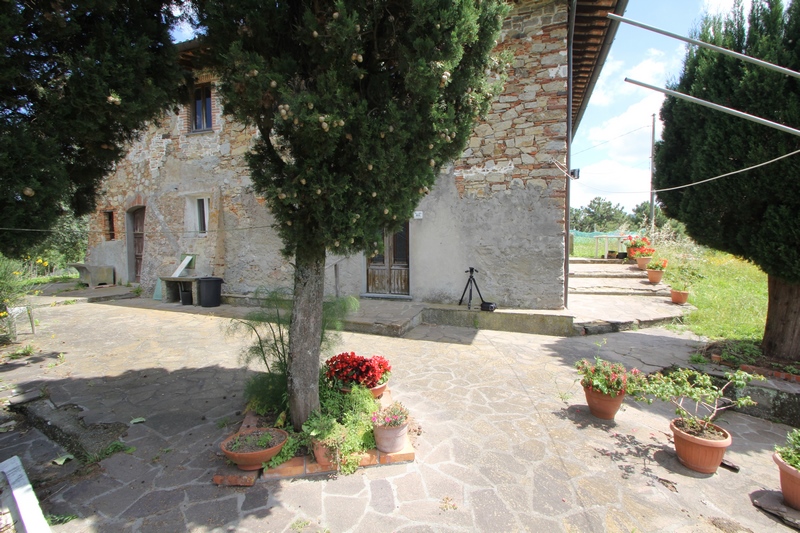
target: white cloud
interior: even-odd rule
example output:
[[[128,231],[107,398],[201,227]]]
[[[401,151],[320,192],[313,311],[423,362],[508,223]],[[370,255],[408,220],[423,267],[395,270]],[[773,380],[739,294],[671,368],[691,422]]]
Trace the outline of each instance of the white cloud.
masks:
[[[725,14],[730,13],[734,5],[734,0],[703,0],[703,9],[710,14]],[[751,5],[751,0],[743,0],[744,10],[745,14],[749,13]]]
[[[617,85],[617,79],[621,77],[620,72],[624,66],[624,61],[620,60],[616,60],[610,55],[603,65],[601,73],[591,95],[591,104],[599,106],[607,106],[613,103],[616,90],[612,88]]]

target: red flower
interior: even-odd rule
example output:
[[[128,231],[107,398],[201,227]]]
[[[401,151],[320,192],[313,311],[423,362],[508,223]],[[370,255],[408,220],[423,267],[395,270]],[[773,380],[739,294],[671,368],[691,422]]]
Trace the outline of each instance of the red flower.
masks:
[[[345,352],[328,359],[325,363],[325,375],[328,379],[339,382],[344,385],[358,384],[370,389],[387,380],[392,367],[386,359],[380,356],[374,356],[370,358],[359,356],[352,352]]]

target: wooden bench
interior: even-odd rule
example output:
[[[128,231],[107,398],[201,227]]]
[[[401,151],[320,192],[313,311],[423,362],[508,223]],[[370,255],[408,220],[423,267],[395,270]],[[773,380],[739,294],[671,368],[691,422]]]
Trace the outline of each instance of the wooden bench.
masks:
[[[115,284],[115,274],[113,266],[107,266],[89,265],[81,263],[71,263],[67,265],[74,268],[78,271],[80,282],[89,286],[89,288],[94,288],[100,285],[105,285],[109,286]]]

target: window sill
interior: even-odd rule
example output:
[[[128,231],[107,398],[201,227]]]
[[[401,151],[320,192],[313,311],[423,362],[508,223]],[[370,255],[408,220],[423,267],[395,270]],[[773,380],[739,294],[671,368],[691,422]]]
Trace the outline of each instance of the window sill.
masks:
[[[193,130],[186,133],[187,136],[202,135],[207,134],[214,133],[214,129],[206,129],[202,130]]]

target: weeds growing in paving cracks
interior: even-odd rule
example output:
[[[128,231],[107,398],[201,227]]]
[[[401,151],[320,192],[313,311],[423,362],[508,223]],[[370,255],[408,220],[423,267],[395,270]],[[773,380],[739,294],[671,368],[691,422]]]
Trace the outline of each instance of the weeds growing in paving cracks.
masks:
[[[220,429],[227,427],[230,422],[229,418],[227,417],[223,417],[223,418],[217,421],[216,424],[217,428]]]
[[[87,463],[91,464],[93,463],[97,463],[119,452],[123,452],[131,454],[137,449],[127,445],[120,441],[114,441],[107,446],[97,454],[87,454]]]
[[[452,498],[448,496],[444,496],[440,502],[440,509],[444,511],[453,510],[457,510],[457,506]]]
[[[45,519],[50,526],[57,525],[65,524],[73,520],[78,518],[78,516],[73,514],[65,515],[47,514],[49,515],[45,515]]]
[[[34,346],[31,344],[29,344],[16,350],[8,355],[9,359],[15,360],[32,355],[33,355],[34,351]]]

